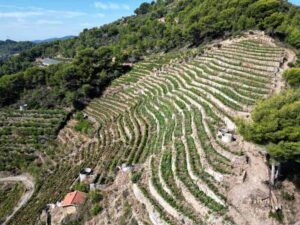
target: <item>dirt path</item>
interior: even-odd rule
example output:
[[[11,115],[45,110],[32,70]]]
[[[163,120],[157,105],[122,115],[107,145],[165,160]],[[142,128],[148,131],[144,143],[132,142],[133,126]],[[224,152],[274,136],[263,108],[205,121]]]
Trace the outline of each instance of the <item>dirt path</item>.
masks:
[[[21,198],[17,205],[15,207],[12,213],[8,216],[6,218],[2,225],[6,225],[12,218],[17,212],[19,210],[27,203],[33,194],[34,192],[34,183],[33,178],[27,175],[21,175],[19,176],[11,176],[3,178],[0,178],[0,183],[7,183],[22,182],[26,188],[26,192],[25,193]]]

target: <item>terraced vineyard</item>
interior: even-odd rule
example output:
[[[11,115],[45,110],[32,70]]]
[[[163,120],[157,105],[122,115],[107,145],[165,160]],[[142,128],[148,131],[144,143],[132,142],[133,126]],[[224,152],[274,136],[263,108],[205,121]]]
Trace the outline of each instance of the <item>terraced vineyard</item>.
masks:
[[[108,189],[103,193],[108,205],[95,223],[100,221],[117,222],[119,214],[123,221],[136,221],[140,224],[233,224],[245,224],[249,218],[256,220],[251,224],[258,224],[255,215],[243,216],[244,210],[252,212],[247,203],[242,213],[237,207],[240,203],[233,203],[231,198],[244,189],[258,188],[263,185],[260,177],[245,183],[239,190],[232,191],[232,185],[239,186],[235,183],[243,178],[245,158],[247,144],[236,134],[236,142],[224,144],[217,136],[217,128],[227,128],[235,133],[235,125],[233,121],[236,116],[249,117],[251,108],[256,101],[267,96],[280,87],[280,75],[286,54],[284,49],[276,46],[267,36],[250,37],[227,41],[207,47],[203,54],[197,54],[195,50],[186,51],[184,56],[180,52],[153,57],[135,65],[131,71],[113,82],[101,97],[92,101],[84,111],[94,124],[95,135],[88,137],[75,131],[73,119],[60,131],[57,139],[60,144],[53,155],[54,169],[39,184],[39,194],[33,196],[31,200],[16,216],[12,224],[19,224],[15,221],[23,221],[29,224],[35,222],[35,217],[46,204],[58,201],[64,196],[82,168],[89,167],[100,173],[98,184],[106,184]],[[2,132],[16,123],[25,123],[21,127],[36,127],[36,133],[19,134],[10,129],[0,140],[15,139],[19,141],[7,144],[1,141],[1,149],[13,149],[6,160],[19,156],[19,152],[25,151],[28,156],[36,156],[36,151],[31,149],[39,149],[39,137],[47,134],[50,140],[64,115],[60,110],[52,113],[27,111],[21,118],[19,113],[2,112]],[[141,175],[132,173],[132,182],[125,182],[127,175],[121,179],[115,180],[117,169],[124,163],[142,165]],[[269,208],[258,209],[266,213],[259,222],[265,221],[268,217]],[[131,212],[122,214],[122,207],[127,208],[129,204]],[[35,123],[40,122],[38,126],[30,126],[32,119]],[[128,213],[132,218],[124,218]],[[255,162],[255,168],[260,166]]]
[[[137,184],[133,184],[132,188],[137,200],[145,205],[151,222],[155,224],[214,224],[231,223],[236,219],[231,216],[239,213],[227,200],[228,186],[225,181],[230,177],[236,177],[240,175],[235,168],[236,162],[240,162],[243,158],[243,150],[239,138],[233,144],[224,144],[217,137],[217,128],[227,128],[234,132],[235,128],[233,118],[237,116],[248,117],[252,106],[256,101],[269,95],[275,87],[279,86],[281,67],[284,61],[285,53],[284,49],[277,47],[267,37],[255,38],[250,38],[228,41],[214,47],[207,48],[204,54],[184,59],[170,59],[170,63],[144,62],[134,67],[133,71],[117,80],[112,85],[101,98],[95,100],[86,108],[85,112],[100,123],[97,148],[101,155],[99,163],[102,172],[99,183],[106,183],[112,181],[115,168],[123,163],[132,164],[144,164],[144,171],[141,178]],[[235,213],[227,213],[231,210]]]
[[[30,163],[36,160],[42,163],[47,155],[51,153],[45,148],[45,144],[53,141],[56,137],[57,133],[66,117],[66,113],[61,110],[28,110],[24,111],[10,110],[0,110],[0,170],[9,171],[17,168],[22,169],[26,168]]]

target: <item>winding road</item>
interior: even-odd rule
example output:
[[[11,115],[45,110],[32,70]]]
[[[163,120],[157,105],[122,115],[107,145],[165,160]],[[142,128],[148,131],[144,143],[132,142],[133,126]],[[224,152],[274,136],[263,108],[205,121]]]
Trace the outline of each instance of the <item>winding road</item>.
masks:
[[[0,178],[0,183],[5,183],[22,182],[26,188],[26,192],[25,193],[21,198],[18,203],[15,207],[12,213],[8,216],[6,218],[2,225],[6,225],[10,220],[17,212],[19,210],[27,203],[33,194],[34,192],[34,183],[33,178],[27,175],[21,175],[19,176],[11,176],[3,178]]]

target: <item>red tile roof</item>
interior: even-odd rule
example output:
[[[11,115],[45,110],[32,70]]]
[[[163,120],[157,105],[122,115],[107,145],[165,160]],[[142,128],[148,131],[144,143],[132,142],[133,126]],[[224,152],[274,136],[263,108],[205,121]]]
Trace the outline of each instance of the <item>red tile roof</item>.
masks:
[[[62,203],[63,206],[78,205],[83,205],[85,203],[86,199],[86,193],[77,191],[69,193],[65,196],[65,197]]]

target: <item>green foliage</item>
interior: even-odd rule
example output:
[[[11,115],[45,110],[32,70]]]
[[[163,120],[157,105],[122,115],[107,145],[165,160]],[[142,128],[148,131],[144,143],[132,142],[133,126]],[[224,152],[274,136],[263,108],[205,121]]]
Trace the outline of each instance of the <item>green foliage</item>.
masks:
[[[76,221],[70,220],[72,221],[64,222],[63,220],[62,225],[81,225],[82,224],[81,221]]]
[[[268,151],[274,158],[279,160],[282,161],[295,160],[300,162],[300,142],[286,142],[282,141],[277,144],[278,145],[270,144],[268,147]]]
[[[91,133],[93,130],[93,126],[89,120],[85,119],[83,113],[81,112],[77,112],[74,117],[77,122],[74,128],[75,128],[76,131],[81,132],[87,134]]]
[[[89,191],[89,185],[82,183],[76,183],[73,187],[74,190],[83,192],[88,193]]]
[[[126,201],[124,207],[123,214],[120,219],[119,225],[126,225],[129,224],[125,221],[132,216],[132,212],[130,204]],[[132,221],[130,224],[134,224]]]
[[[300,87],[300,68],[293,68],[286,70],[283,75],[283,76],[287,81],[290,86],[294,88],[296,88]]]
[[[262,19],[271,15],[277,11],[281,4],[279,0],[260,0],[256,1],[248,7],[247,14],[250,16],[259,20],[263,20]]]
[[[138,183],[138,181],[139,181],[141,177],[141,173],[133,173],[131,177],[131,181],[134,183]]]
[[[149,13],[151,10],[151,4],[144,2],[146,3],[142,3],[139,8],[138,8],[134,11],[137,15],[141,15]]]
[[[79,108],[87,102],[91,98],[101,93],[101,87],[106,86],[108,82],[119,75],[123,69],[119,65],[119,58],[113,55],[112,48],[108,47],[101,47],[96,50],[89,48],[79,51],[75,57],[73,62],[68,64],[53,65],[46,68],[34,67],[30,67],[23,72],[12,75],[7,75],[0,77],[0,106],[8,105],[14,103],[19,99],[21,95],[25,96],[25,99],[28,104],[37,107],[51,108],[58,105],[69,106],[73,104],[74,106]],[[45,92],[47,94],[47,98],[41,100],[40,96],[44,96]]]
[[[269,213],[269,217],[274,219],[280,223],[282,223],[284,218],[284,216],[282,210],[278,210],[274,212],[270,211]]]
[[[89,194],[88,193],[90,199],[93,204],[99,203],[103,198],[103,196],[99,190],[92,190],[94,191],[90,191]]]
[[[288,201],[292,201],[295,200],[295,196],[294,195],[287,192],[282,192],[281,194],[283,199]]]
[[[89,121],[85,120],[77,122],[77,124],[75,126],[75,130],[79,132],[81,132],[87,134],[89,132],[90,128],[91,125],[90,125]]]
[[[99,204],[96,204],[96,206],[95,204],[91,210],[91,214],[94,216],[98,215],[103,209]]]
[[[299,161],[300,159],[300,107],[300,94],[299,90],[291,90],[284,93],[275,95],[272,97],[259,103],[255,108],[252,114],[253,123],[247,123],[243,121],[238,121],[239,132],[243,135],[246,140],[255,142],[261,144],[269,144],[267,149],[272,157],[279,161],[286,161],[290,160]]]
[[[34,46],[35,45],[31,42],[16,42],[11,40],[7,40],[5,41],[0,41],[0,61],[2,61],[9,57],[10,56],[14,54],[16,54],[22,51],[30,48]]]

